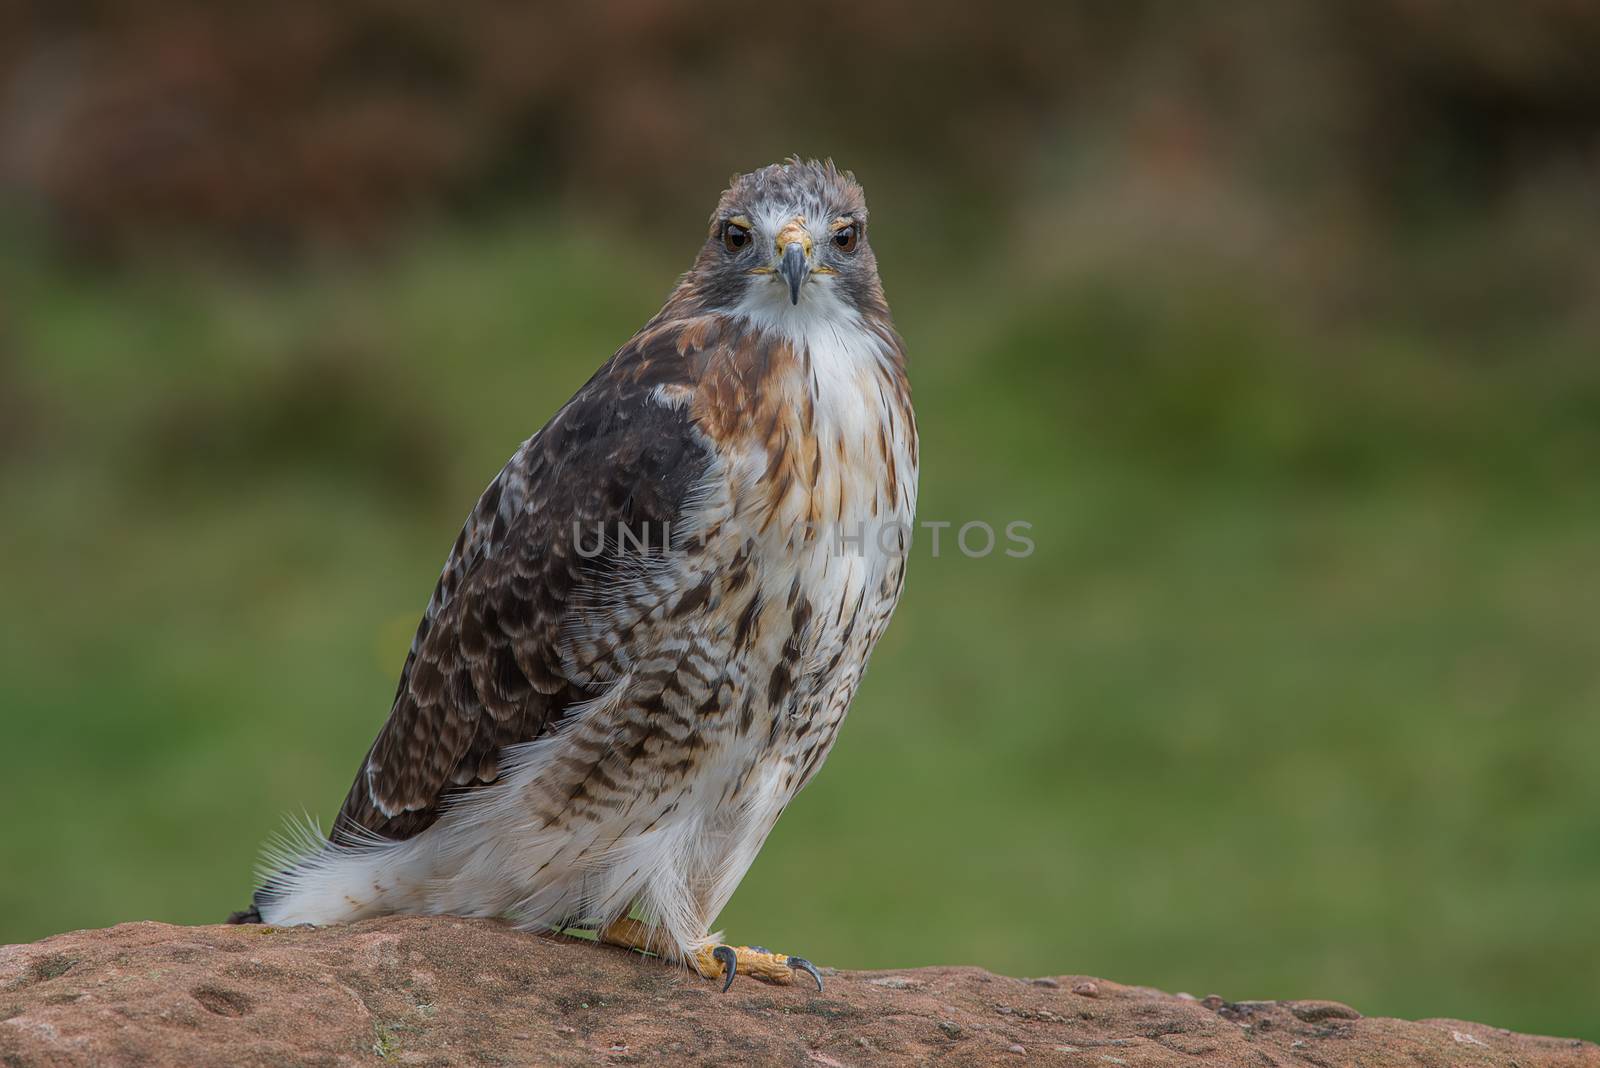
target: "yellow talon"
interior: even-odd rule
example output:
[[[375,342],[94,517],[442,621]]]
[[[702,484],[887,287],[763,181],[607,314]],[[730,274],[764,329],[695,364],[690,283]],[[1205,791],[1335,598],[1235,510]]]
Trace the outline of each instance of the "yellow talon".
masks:
[[[736,975],[745,975],[767,983],[786,986],[792,983],[796,971],[804,971],[815,980],[819,993],[823,988],[823,980],[815,966],[803,958],[771,952],[762,947],[718,945],[705,945],[691,955],[688,963],[705,979],[723,978],[723,991],[729,989]],[[600,930],[599,940],[604,943],[662,956],[670,956],[664,934],[660,929],[624,916]]]
[[[694,956],[692,962],[699,973],[706,978],[724,977],[723,991],[730,987],[735,976],[741,974],[772,984],[787,985],[793,982],[795,971],[805,971],[815,980],[819,993],[823,988],[823,980],[815,966],[805,959],[785,954],[769,952],[762,947],[716,945],[702,947]]]

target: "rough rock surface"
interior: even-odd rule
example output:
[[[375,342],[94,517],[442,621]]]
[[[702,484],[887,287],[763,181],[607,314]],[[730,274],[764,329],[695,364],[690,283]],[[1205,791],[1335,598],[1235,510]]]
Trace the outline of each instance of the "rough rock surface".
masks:
[[[1472,1023],[1364,1018],[1347,1006],[1325,1001],[1243,1002],[1188,998],[1076,975],[1023,981],[964,967],[831,974],[824,995],[804,984],[776,989],[741,979],[730,992],[638,955],[577,941],[519,932],[499,922],[448,918],[389,918],[320,930],[133,923],[0,949],[0,1065],[545,1065],[791,1065],[805,1068],[878,1065],[1247,1066],[1600,1066],[1600,1047],[1572,1040],[1528,1037]]]

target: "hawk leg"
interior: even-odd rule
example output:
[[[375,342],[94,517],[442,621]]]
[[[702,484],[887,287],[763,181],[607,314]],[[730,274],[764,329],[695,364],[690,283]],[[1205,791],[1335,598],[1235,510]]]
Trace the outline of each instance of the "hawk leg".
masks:
[[[823,979],[814,965],[803,958],[771,952],[762,947],[717,945],[703,947],[689,957],[689,964],[704,978],[723,978],[723,991],[728,990],[737,974],[744,974],[768,983],[786,985],[792,982],[796,971],[805,971],[815,981],[819,992],[823,990]],[[665,955],[666,939],[659,928],[624,916],[603,928],[598,935],[600,942],[646,953]]]
[[[665,955],[666,938],[658,927],[640,922],[625,915],[600,930],[598,940],[603,943],[654,955]]]

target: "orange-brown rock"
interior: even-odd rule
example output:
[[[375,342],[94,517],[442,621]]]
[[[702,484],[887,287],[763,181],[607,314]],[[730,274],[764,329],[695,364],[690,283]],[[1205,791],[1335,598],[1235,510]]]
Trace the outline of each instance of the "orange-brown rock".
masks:
[[[695,1065],[890,1066],[911,1065],[1212,1066],[1492,1066],[1600,1068],[1600,1047],[1572,1040],[1530,1037],[1475,1023],[1367,1018],[1335,1001],[1228,1002],[1214,997],[1199,1000],[1077,975],[1025,981],[966,967],[831,974],[822,995],[807,985],[773,988],[742,980],[729,992],[653,960],[584,942],[519,932],[500,922],[446,918],[388,918],[324,930],[130,923],[0,949],[0,1065],[148,1065]]]

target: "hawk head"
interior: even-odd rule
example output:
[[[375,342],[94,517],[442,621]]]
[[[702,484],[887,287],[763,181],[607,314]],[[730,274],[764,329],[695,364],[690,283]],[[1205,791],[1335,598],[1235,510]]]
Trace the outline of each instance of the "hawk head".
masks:
[[[702,309],[780,319],[797,316],[887,315],[887,311],[867,230],[868,215],[863,192],[851,173],[838,170],[831,160],[824,162],[791,159],[733,178],[712,216],[707,240],[681,287]]]

